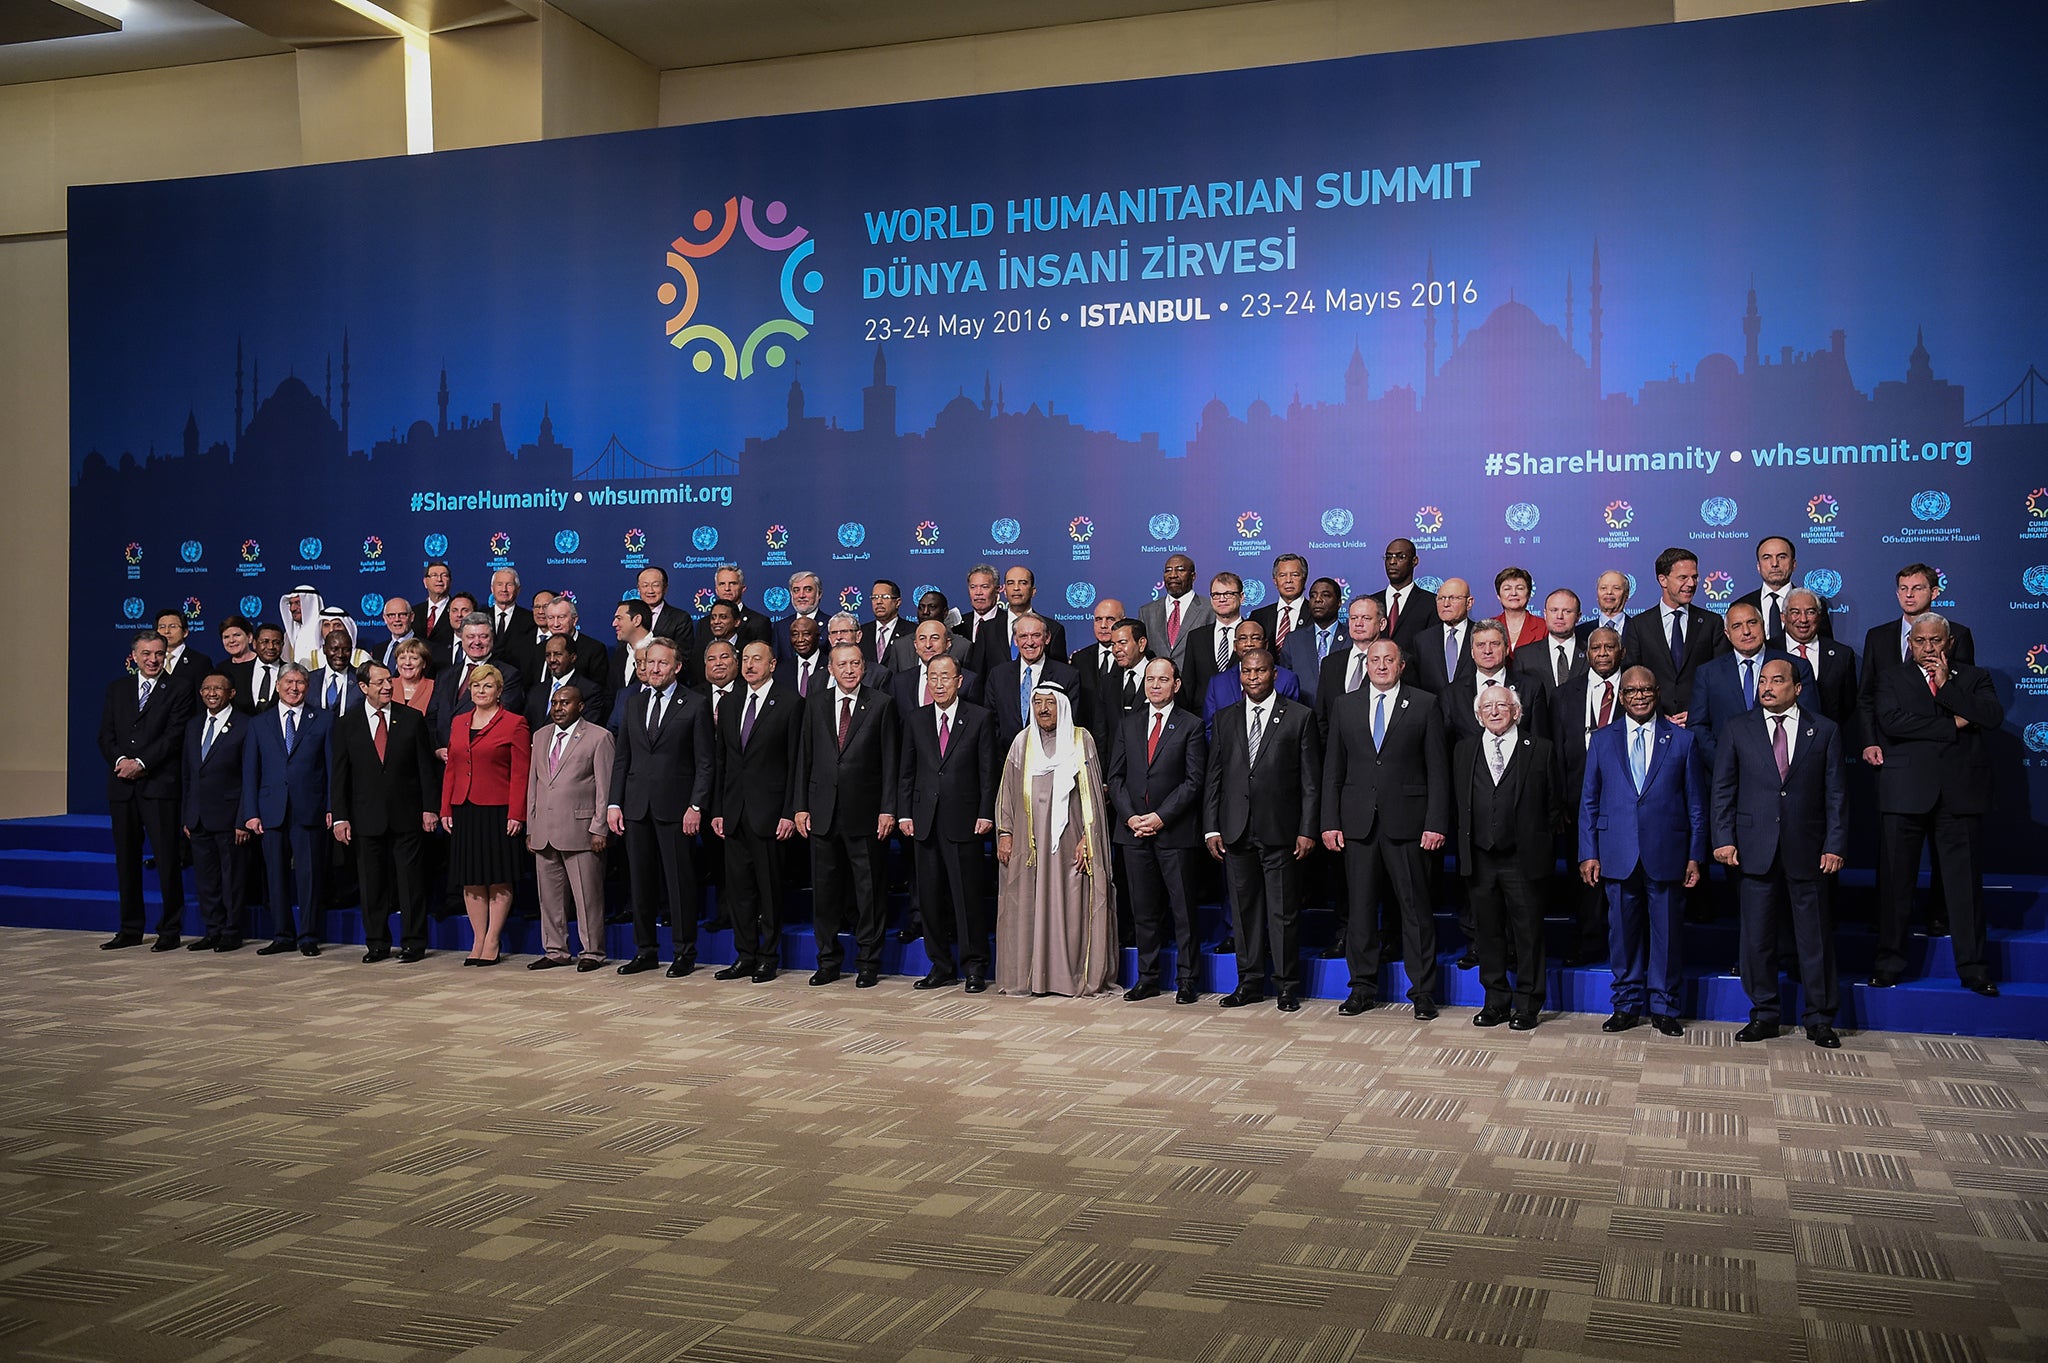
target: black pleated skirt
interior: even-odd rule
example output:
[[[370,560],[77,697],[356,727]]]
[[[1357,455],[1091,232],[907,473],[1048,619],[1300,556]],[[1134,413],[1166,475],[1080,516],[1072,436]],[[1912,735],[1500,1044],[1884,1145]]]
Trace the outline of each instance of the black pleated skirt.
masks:
[[[449,855],[452,882],[464,886],[492,885],[517,883],[525,869],[521,841],[506,834],[507,807],[464,803],[454,806],[454,824]]]

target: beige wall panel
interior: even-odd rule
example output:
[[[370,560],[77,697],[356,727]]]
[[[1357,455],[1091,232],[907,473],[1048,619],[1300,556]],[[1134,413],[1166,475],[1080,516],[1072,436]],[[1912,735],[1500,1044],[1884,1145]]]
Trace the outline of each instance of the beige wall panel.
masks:
[[[430,38],[433,96],[434,148],[444,150],[538,140],[542,135],[541,25],[532,22],[459,30]]]
[[[394,40],[341,44],[303,50],[297,57],[302,160],[309,164],[402,155],[406,152],[405,63],[403,43]]]
[[[647,128],[656,124],[661,89],[658,71],[553,6],[546,6],[541,14],[543,137],[557,138]]]

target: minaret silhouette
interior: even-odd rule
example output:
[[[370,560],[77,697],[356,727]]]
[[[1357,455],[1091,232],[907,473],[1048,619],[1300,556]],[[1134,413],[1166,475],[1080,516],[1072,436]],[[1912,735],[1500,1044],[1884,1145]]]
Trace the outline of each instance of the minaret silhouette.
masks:
[[[1591,283],[1589,287],[1590,363],[1596,402],[1604,398],[1602,371],[1602,322],[1603,318],[1601,268],[1597,237],[1593,244]]]
[[[1565,317],[1566,321],[1565,334],[1568,346],[1576,354],[1573,277],[1568,269],[1565,302]]]
[[[438,394],[438,434],[445,435],[448,429],[448,409],[450,396],[444,359],[440,374],[440,380]]]
[[[235,375],[234,412],[234,440],[238,446],[243,427],[243,346],[242,339],[238,334]]]
[[[1431,380],[1436,370],[1436,304],[1428,302],[1425,311],[1425,352],[1424,395],[1428,394]],[[1426,273],[1428,284],[1435,285],[1433,250],[1428,253]]]
[[[1745,337],[1745,351],[1743,367],[1745,373],[1755,371],[1760,364],[1759,345],[1761,322],[1754,279],[1752,274],[1747,296],[1747,305],[1741,326]]]
[[[350,394],[349,363],[349,336],[345,328],[343,349],[341,412],[340,424],[342,439],[342,450],[345,456],[349,451],[348,439]]]

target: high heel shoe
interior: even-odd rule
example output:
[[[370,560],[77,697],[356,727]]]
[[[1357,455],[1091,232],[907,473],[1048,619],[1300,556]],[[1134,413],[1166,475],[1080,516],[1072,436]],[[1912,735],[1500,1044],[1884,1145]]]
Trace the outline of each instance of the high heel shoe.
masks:
[[[480,967],[494,966],[503,960],[502,951],[499,955],[489,958],[476,958],[470,963]]]

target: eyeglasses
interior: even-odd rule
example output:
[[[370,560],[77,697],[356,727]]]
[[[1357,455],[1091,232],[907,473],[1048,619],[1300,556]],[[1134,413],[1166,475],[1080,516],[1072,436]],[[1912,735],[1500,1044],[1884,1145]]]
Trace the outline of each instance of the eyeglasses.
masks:
[[[1622,695],[1654,695],[1657,691],[1656,686],[1639,686],[1633,687],[1623,686]]]

